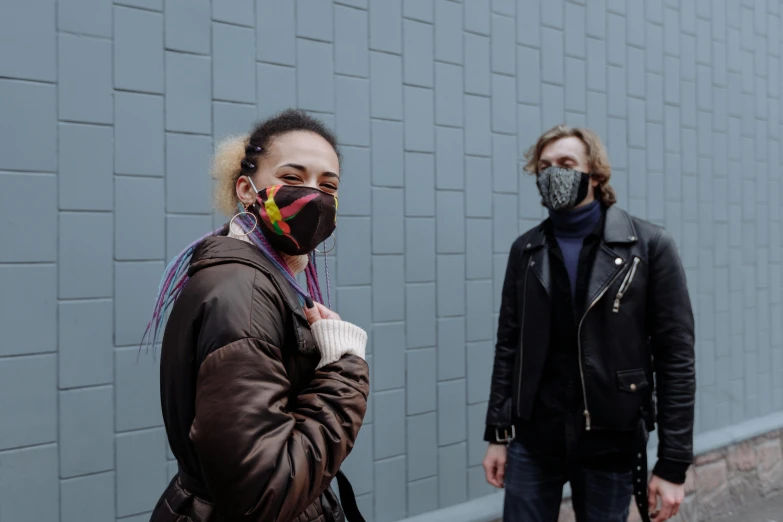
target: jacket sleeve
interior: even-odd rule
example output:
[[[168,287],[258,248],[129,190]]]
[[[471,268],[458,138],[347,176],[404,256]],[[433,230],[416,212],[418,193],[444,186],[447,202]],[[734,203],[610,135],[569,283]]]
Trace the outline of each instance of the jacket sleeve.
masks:
[[[518,241],[512,244],[503,285],[493,368],[484,439],[489,442],[496,442],[496,428],[502,430],[510,428],[512,421],[512,375],[515,358],[520,339],[520,331],[517,286],[519,275],[520,251]]]
[[[222,347],[208,355],[200,367],[197,381],[195,416],[190,435],[198,455],[205,484],[221,516],[231,521],[288,521],[300,514],[325,490],[352,448],[365,414],[368,391],[368,366],[359,356],[349,355],[316,371],[313,378],[303,390],[293,392],[279,348],[267,340],[256,338],[243,338]]]
[[[694,345],[694,320],[684,270],[672,237],[661,228],[650,249],[650,314],[651,344],[655,370],[658,410],[659,443],[658,458],[667,461],[661,468],[679,465],[683,474],[693,460],[694,403],[696,387]]]

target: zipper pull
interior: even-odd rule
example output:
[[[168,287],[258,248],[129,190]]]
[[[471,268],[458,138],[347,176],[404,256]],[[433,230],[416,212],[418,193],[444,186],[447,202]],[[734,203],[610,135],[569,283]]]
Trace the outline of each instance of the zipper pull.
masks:
[[[586,409],[583,414],[584,414],[586,421],[586,431],[591,431],[591,416],[590,411]]]
[[[614,302],[613,307],[612,309],[613,313],[619,313],[621,298],[622,300],[622,294],[618,293]]]

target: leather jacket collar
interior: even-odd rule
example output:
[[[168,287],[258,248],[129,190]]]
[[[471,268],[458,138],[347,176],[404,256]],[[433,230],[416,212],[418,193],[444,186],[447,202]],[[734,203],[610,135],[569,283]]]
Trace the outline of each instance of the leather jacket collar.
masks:
[[[632,244],[638,241],[637,233],[629,215],[625,212],[614,206],[605,209],[605,218],[602,236],[602,242],[607,245],[612,244]],[[550,222],[549,218],[534,229],[527,244],[525,245],[524,250],[527,251],[535,250],[546,246],[547,240],[546,228]]]
[[[588,293],[588,302],[593,300],[607,281],[611,279],[617,270],[625,266],[626,256],[621,252],[615,251],[612,246],[627,246],[638,242],[638,237],[634,225],[629,215],[617,207],[613,206],[605,210],[604,224],[601,242],[594,264],[590,279]],[[545,230],[551,221],[547,219],[532,231],[529,240],[523,247],[524,251],[531,254],[530,269],[545,288],[547,295],[551,295],[551,277],[549,263],[549,253],[547,248],[548,236]],[[616,264],[618,259],[622,262],[620,266]]]

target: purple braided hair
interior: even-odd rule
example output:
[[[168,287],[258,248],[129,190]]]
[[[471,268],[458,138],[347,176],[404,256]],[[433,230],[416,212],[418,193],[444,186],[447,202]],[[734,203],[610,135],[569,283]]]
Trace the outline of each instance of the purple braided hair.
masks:
[[[164,272],[158,288],[158,292],[153,310],[152,316],[143,334],[140,346],[148,348],[156,344],[167,312],[179,296],[188,278],[187,270],[192,255],[197,246],[208,237],[218,235],[222,229],[218,229],[203,236],[189,245],[169,263]]]
[[[193,253],[199,244],[209,237],[220,235],[225,226],[203,236],[189,245],[171,261],[165,270],[160,283],[152,315],[143,335],[140,346],[148,348],[157,344],[167,312],[178,298],[189,278],[187,273]],[[300,304],[304,304],[308,296],[318,303],[325,304],[321,291],[315,261],[315,253],[310,253],[308,265],[305,270],[307,289],[302,288],[291,270],[276,250],[273,249],[264,236],[256,221],[246,213],[242,213],[233,221],[240,227],[250,240],[282,274],[297,294]],[[331,297],[329,293],[329,305],[331,308]],[[327,289],[329,284],[327,279]]]

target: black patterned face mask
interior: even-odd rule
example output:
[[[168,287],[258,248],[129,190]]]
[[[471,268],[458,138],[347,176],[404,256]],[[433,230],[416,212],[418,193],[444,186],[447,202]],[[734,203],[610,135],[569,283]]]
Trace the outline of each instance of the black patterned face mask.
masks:
[[[554,166],[550,166],[537,174],[537,185],[542,198],[542,205],[553,211],[560,211],[574,208],[587,197],[590,180],[590,174],[585,173],[571,169]]]

